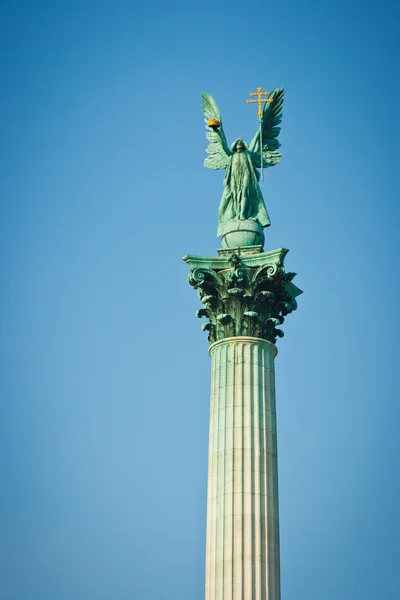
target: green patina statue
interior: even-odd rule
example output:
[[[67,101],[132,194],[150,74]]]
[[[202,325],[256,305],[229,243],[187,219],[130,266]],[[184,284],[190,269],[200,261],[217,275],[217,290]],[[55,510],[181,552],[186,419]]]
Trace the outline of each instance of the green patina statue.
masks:
[[[240,137],[229,148],[226,140],[218,107],[213,97],[206,93],[202,93],[203,105],[203,111],[206,123],[206,136],[209,142],[207,150],[208,156],[203,163],[208,169],[226,169],[224,181],[224,189],[219,209],[218,227],[217,235],[222,235],[227,225],[246,220],[252,220],[263,228],[270,225],[270,221],[259,185],[260,174],[258,169],[273,166],[280,161],[281,155],[277,150],[280,146],[277,137],[280,131],[281,113],[284,93],[284,89],[278,88],[269,95],[267,100],[260,100],[265,103],[262,113],[259,106],[260,127],[249,147]]]
[[[277,164],[281,157],[277,150],[280,145],[277,139],[284,93],[283,89],[277,89],[270,94],[257,87],[258,92],[249,94],[259,99],[246,102],[258,102],[259,130],[249,147],[242,139],[237,139],[229,149],[222,126],[219,110],[215,101],[209,94],[203,94],[203,111],[206,118],[208,145],[205,166],[212,169],[226,169],[223,194],[219,210],[218,234],[222,239],[222,247],[218,251],[219,257],[187,255],[183,258],[190,268],[189,282],[197,292],[203,307],[196,312],[199,318],[206,317],[207,321],[201,328],[208,333],[210,344],[226,339],[233,343],[236,337],[240,340],[258,338],[274,343],[285,334],[280,328],[286,317],[297,308],[297,297],[303,292],[293,282],[296,273],[285,271],[284,260],[288,250],[284,248],[263,252],[264,239],[263,228],[269,225],[270,221],[258,183],[260,178],[259,170]]]

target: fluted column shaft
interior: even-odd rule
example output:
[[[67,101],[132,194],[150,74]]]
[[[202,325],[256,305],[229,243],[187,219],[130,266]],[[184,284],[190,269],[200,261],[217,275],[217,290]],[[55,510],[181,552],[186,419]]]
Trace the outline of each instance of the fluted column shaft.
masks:
[[[274,379],[274,358],[277,352],[276,345],[263,339],[248,337],[231,337],[216,342],[209,347],[212,364],[208,483],[206,562],[206,600],[280,600],[278,493],[275,386]]]

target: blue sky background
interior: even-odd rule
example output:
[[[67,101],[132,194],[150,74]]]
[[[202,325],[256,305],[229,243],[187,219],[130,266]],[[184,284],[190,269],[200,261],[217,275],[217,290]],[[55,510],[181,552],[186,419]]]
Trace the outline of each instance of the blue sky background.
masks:
[[[218,100],[229,142],[240,136],[250,141],[257,127],[256,109],[244,103],[250,91],[285,87],[281,164],[267,172],[262,189],[273,225],[267,230],[266,249],[288,247],[287,268],[299,272],[295,282],[306,292],[299,298],[299,310],[287,319],[276,362],[280,485],[282,600],[374,600],[397,598],[399,547],[399,434],[397,384],[398,358],[398,103],[399,10],[393,2],[199,2],[17,2],[4,2],[0,21],[2,142],[1,157],[1,423],[1,600],[203,600],[204,592],[205,521],[210,367],[206,338],[195,315],[200,303],[187,282],[187,266],[180,259],[185,254],[215,255],[220,242],[215,236],[223,173],[204,170],[205,142],[200,93],[207,90]]]

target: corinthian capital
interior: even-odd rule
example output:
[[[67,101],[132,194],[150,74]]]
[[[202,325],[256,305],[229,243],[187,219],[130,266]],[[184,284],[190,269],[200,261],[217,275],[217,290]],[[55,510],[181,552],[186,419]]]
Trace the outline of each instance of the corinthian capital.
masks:
[[[283,337],[284,333],[280,328],[286,316],[297,308],[296,297],[303,292],[292,283],[295,273],[286,273],[284,267],[284,258],[289,250],[281,248],[273,251],[245,254],[223,250],[218,258],[186,255],[183,259],[190,267],[189,282],[197,291],[203,306],[197,313],[198,318],[204,317],[209,321],[203,325],[202,329],[208,331],[208,339],[210,343],[229,337],[240,336],[248,336],[262,338],[274,343],[278,337]]]

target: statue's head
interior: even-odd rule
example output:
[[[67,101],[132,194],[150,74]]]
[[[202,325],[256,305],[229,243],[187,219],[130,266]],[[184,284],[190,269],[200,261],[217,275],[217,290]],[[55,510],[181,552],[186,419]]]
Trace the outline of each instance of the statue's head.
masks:
[[[246,150],[247,149],[247,145],[244,141],[243,139],[239,138],[232,144],[231,149],[235,152],[242,152]]]

